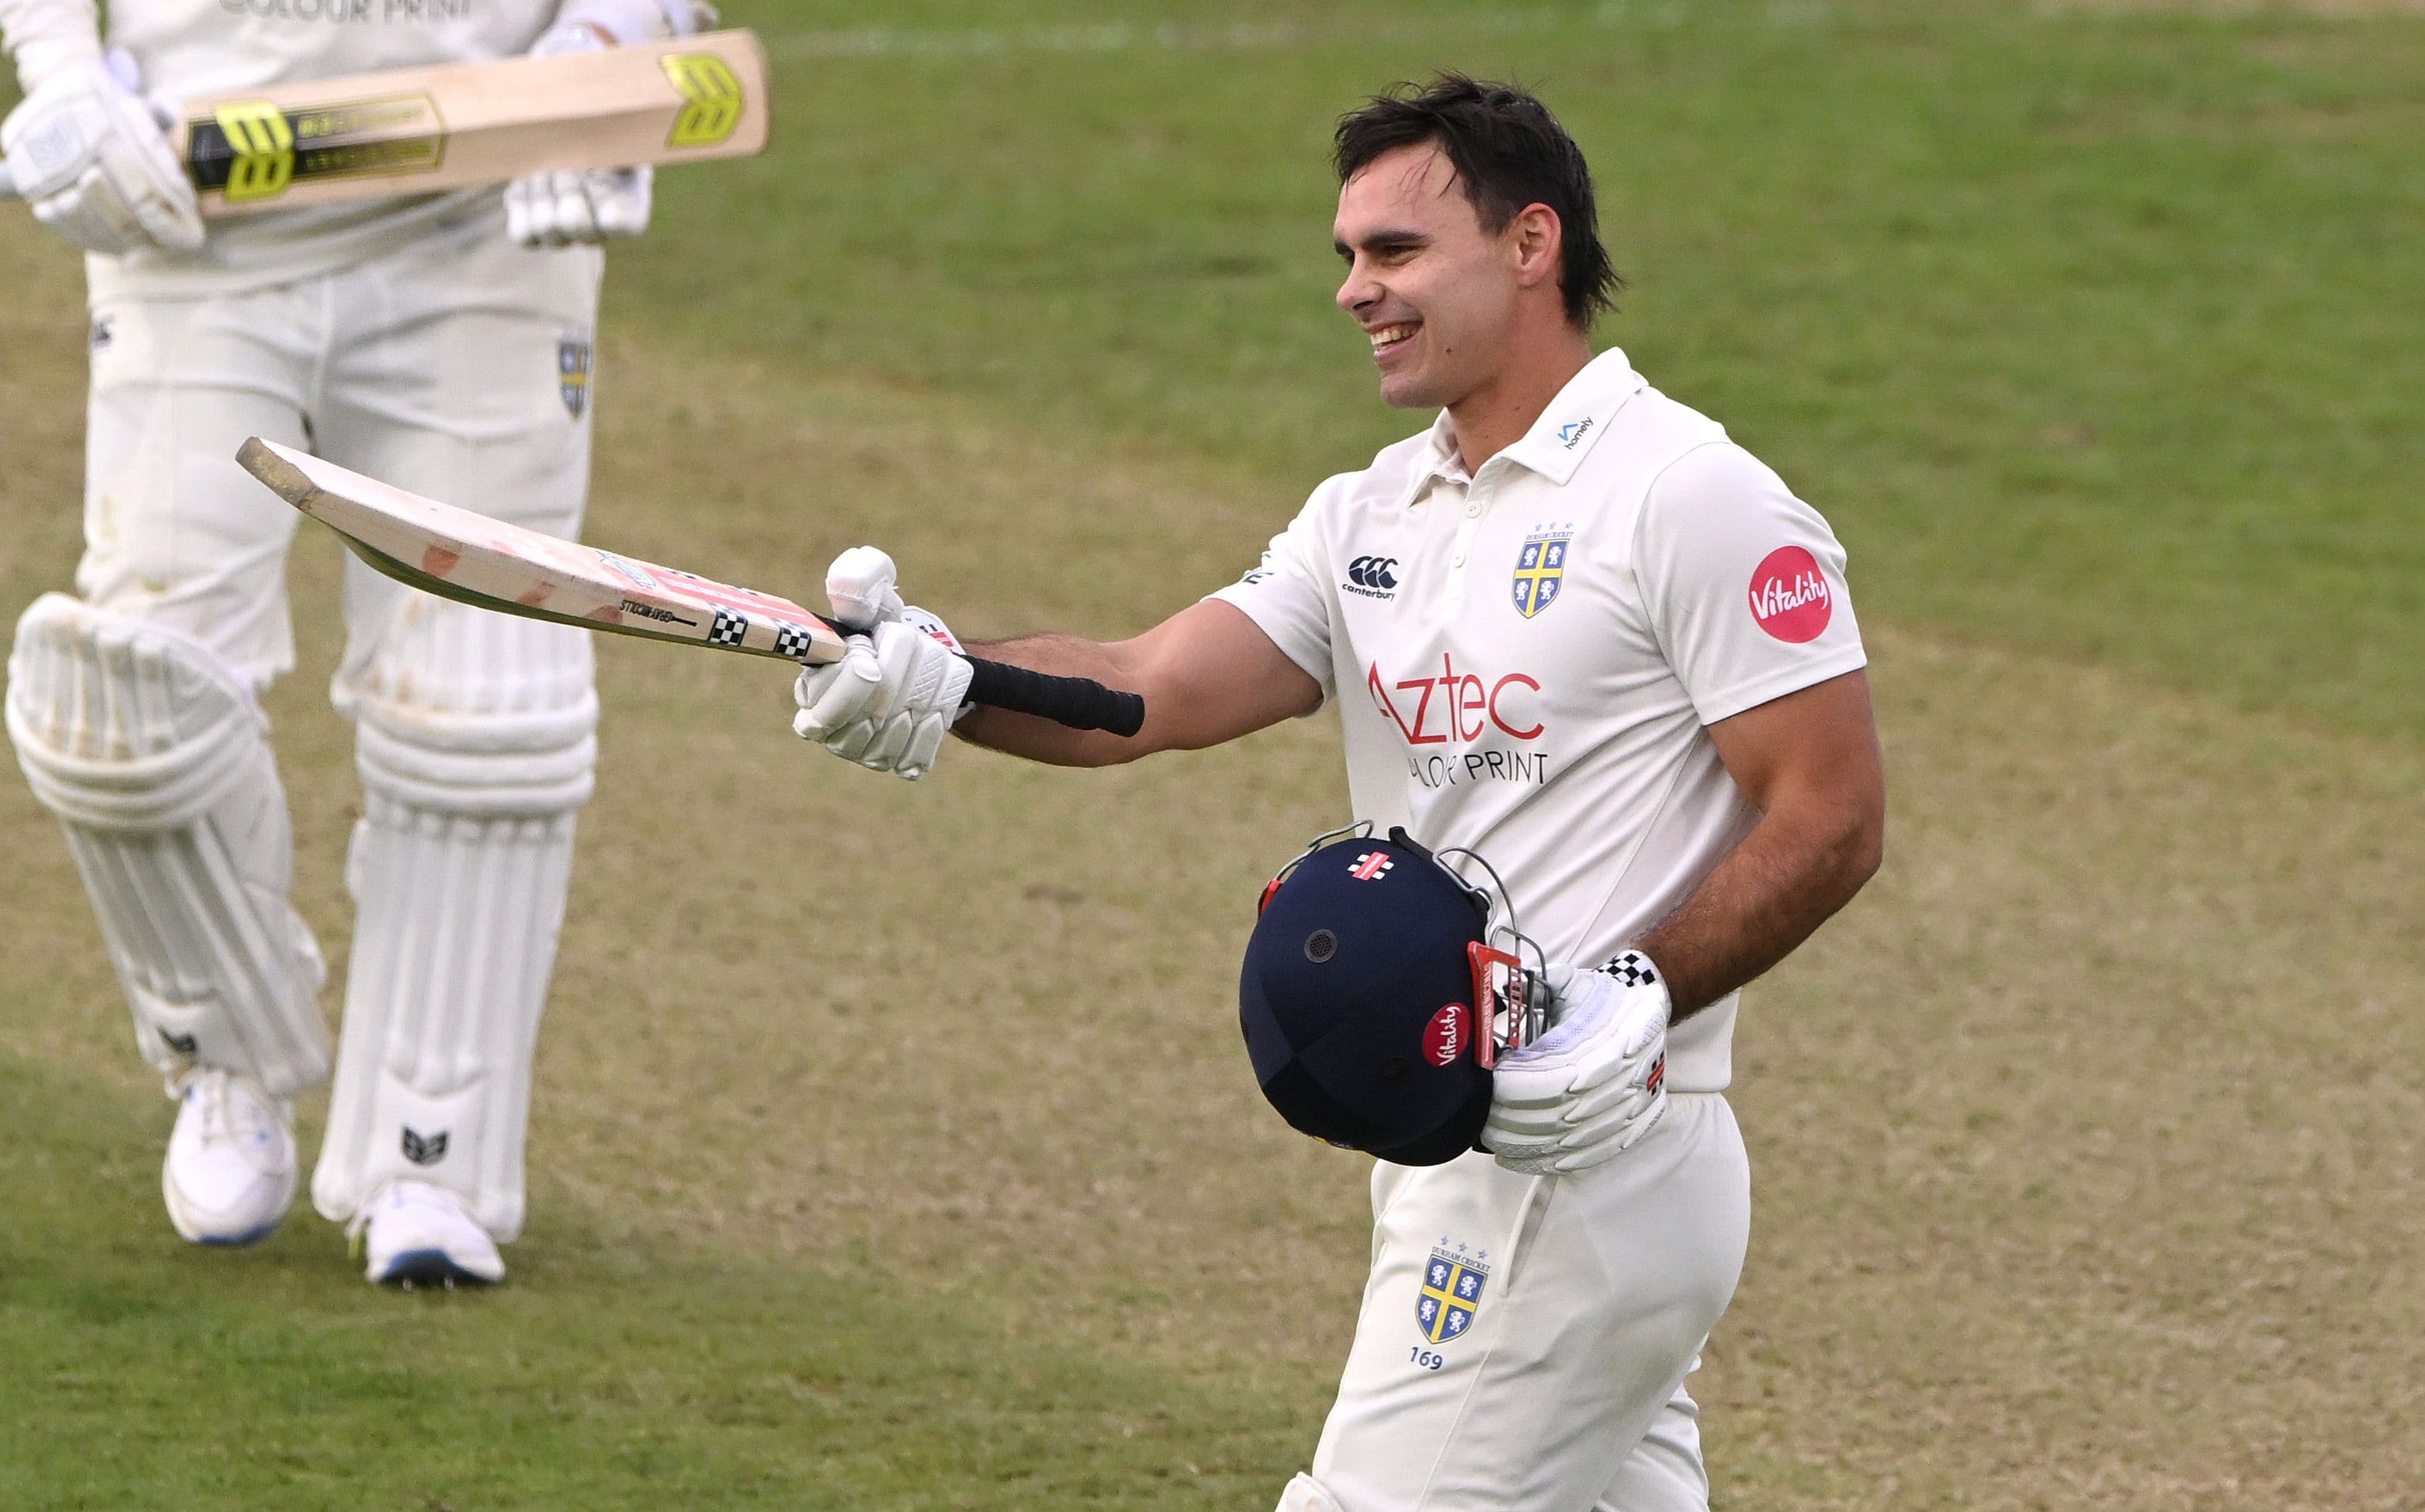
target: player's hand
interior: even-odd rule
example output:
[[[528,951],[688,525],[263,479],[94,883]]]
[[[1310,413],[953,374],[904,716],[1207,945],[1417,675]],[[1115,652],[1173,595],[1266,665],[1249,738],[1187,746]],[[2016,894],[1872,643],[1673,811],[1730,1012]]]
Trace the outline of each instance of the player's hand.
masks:
[[[86,250],[116,255],[153,246],[186,250],[201,247],[204,234],[194,191],[168,144],[169,119],[137,92],[139,78],[132,56],[118,50],[105,58],[89,57],[63,65],[41,80],[0,125],[0,145],[9,173],[39,222]]]
[[[1665,1050],[1672,1007],[1667,989],[1647,957],[1629,950],[1597,970],[1552,966],[1550,973],[1555,1024],[1534,1043],[1501,1056],[1494,1072],[1492,1106],[1480,1137],[1503,1166],[1524,1174],[1565,1174],[1589,1168],[1629,1150],[1657,1124],[1666,1110]]]
[[[518,244],[533,248],[601,243],[609,239],[638,236],[648,229],[652,206],[652,170],[645,165],[617,169],[544,171],[523,176],[508,185],[505,193],[508,236]],[[607,49],[611,42],[592,24],[577,22],[557,24],[540,37],[530,50],[530,56],[545,56]]]
[[[896,569],[888,555],[868,546],[843,553],[827,572],[827,593],[838,621],[855,632],[842,661],[803,670],[795,687],[795,732],[848,760],[914,780],[929,770],[951,726],[963,713],[972,668],[947,627],[937,616],[903,603],[896,588]]]

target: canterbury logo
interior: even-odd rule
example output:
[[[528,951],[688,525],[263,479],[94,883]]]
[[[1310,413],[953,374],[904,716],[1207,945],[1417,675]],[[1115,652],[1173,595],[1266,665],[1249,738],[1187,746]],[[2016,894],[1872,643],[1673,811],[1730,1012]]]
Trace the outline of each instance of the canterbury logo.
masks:
[[[1348,579],[1356,586],[1371,589],[1392,590],[1399,585],[1393,573],[1397,558],[1364,555],[1354,559],[1348,569]]]
[[[402,1129],[401,1152],[408,1161],[417,1166],[431,1166],[442,1160],[447,1150],[449,1135],[445,1130],[426,1137],[407,1126]]]
[[[179,1055],[193,1056],[199,1048],[195,1036],[175,1034],[164,1028],[160,1030],[161,1037],[171,1051]]]

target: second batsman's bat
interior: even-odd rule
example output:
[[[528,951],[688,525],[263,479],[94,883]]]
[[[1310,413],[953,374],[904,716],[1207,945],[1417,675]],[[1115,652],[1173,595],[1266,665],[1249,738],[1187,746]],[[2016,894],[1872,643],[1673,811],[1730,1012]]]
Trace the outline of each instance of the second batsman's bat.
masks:
[[[846,632],[835,622],[788,600],[550,536],[420,496],[258,437],[246,440],[236,456],[240,464],[291,505],[335,530],[354,553],[377,571],[421,589],[482,608],[627,635],[679,641],[817,665],[842,658]],[[1087,679],[1052,675],[973,657],[969,699],[980,704],[1044,717],[1072,728],[1132,736],[1143,727],[1144,700]]]
[[[169,144],[194,185],[204,217],[501,183],[544,169],[601,169],[751,154],[764,148],[769,127],[765,58],[755,33],[737,29],[588,52],[413,68],[266,86],[257,90],[183,101]],[[14,191],[0,170],[0,198]]]

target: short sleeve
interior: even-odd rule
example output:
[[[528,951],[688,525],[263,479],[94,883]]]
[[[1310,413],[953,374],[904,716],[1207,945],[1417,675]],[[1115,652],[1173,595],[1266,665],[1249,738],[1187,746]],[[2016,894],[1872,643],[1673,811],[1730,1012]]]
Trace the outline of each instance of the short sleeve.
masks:
[[[1206,597],[1227,603],[1245,613],[1283,653],[1321,685],[1326,702],[1335,690],[1332,651],[1331,593],[1322,536],[1325,499],[1337,479],[1318,490],[1284,532],[1273,538],[1259,565],[1235,583]]]
[[[1722,442],[1699,447],[1667,468],[1648,491],[1638,524],[1635,569],[1654,634],[1705,726],[1865,666],[1866,658],[1847,588],[1845,554],[1823,517],[1791,492],[1777,475],[1738,445]]]

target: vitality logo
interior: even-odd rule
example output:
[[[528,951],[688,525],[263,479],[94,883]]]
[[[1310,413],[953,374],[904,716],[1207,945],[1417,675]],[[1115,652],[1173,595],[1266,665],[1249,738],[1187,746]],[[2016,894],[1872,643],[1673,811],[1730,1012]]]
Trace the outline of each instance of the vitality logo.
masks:
[[[1398,586],[1394,571],[1398,558],[1368,555],[1355,557],[1349,565],[1346,582],[1341,586],[1347,591],[1376,599],[1391,599]]]

